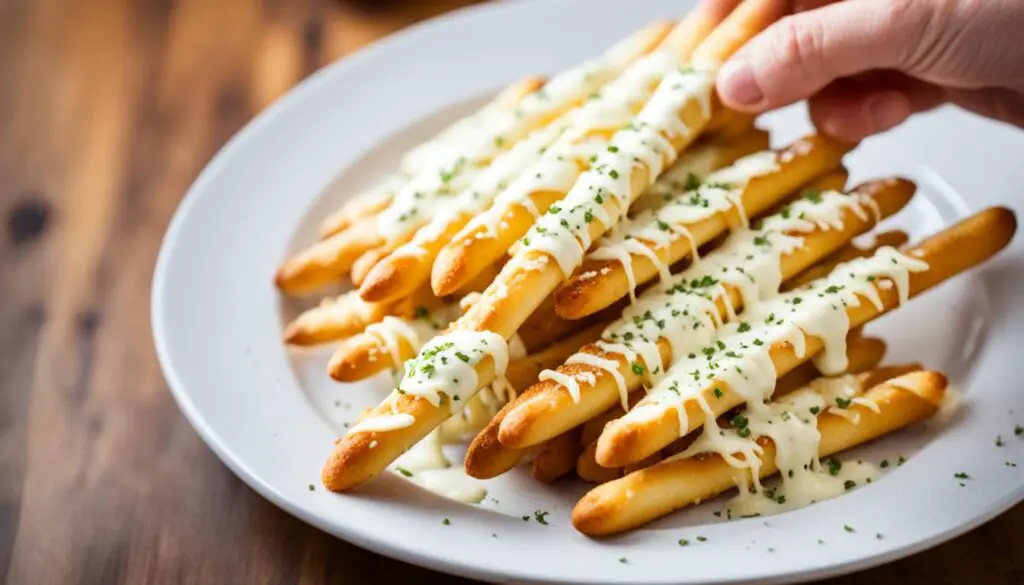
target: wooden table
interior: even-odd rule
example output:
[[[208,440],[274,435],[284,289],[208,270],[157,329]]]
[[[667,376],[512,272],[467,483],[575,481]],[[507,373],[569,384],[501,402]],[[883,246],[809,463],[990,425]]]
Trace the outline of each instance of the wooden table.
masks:
[[[379,36],[467,0],[343,3],[339,0],[0,0],[0,305],[0,578],[12,585],[60,583],[393,583],[455,583],[466,582],[371,554],[310,527],[275,508],[234,477],[201,442],[174,405],[154,357],[149,322],[149,285],[160,240],[179,199],[208,159],[244,123],[308,73]],[[832,583],[1024,584],[1024,507],[1019,507],[982,527],[924,554]]]

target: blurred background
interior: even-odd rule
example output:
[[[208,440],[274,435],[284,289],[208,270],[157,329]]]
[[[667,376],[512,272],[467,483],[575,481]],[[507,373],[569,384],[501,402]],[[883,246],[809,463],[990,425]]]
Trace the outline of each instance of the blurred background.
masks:
[[[0,583],[341,583],[467,583],[387,559],[331,538],[274,508],[233,476],[200,441],[174,405],[155,360],[149,323],[149,285],[161,237],[179,200],[210,157],[248,120],[310,73],[380,37],[425,18],[471,3],[467,0],[0,0],[0,301]],[[930,552],[833,583],[1024,583],[1015,535],[1024,534],[1024,509],[1019,507],[982,528]]]

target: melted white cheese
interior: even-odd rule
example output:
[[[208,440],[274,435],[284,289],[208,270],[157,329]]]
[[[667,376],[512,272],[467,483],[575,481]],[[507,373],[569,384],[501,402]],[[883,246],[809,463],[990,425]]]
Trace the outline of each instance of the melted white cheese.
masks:
[[[422,349],[419,355],[405,364],[405,375],[398,389],[400,393],[412,395],[428,401],[436,407],[440,406],[443,396],[448,396],[453,410],[468,400],[478,391],[478,378],[475,367],[484,357],[490,357],[494,363],[495,378],[503,377],[508,361],[508,348],[506,340],[498,334],[488,331],[454,330],[434,337]]]
[[[728,301],[727,286],[738,291],[746,307],[752,307],[777,295],[782,283],[781,258],[803,246],[803,235],[816,230],[843,229],[842,217],[848,210],[860,216],[872,201],[869,197],[827,192],[796,201],[780,213],[765,219],[757,229],[737,231],[704,259],[675,276],[662,281],[662,287],[649,289],[623,311],[623,316],[604,330],[602,349],[623,355],[630,362],[639,354],[646,372],[664,369],[657,343],[662,340],[669,344],[673,363],[689,355],[696,357],[714,340],[718,329],[723,323],[716,301],[725,303],[727,320],[735,320],[735,310]],[[620,397],[629,394],[624,379],[616,371]],[[575,399],[579,388],[564,383]],[[585,363],[586,358],[574,356],[568,363]],[[615,361],[603,360],[600,367],[607,370]],[[625,347],[626,351],[615,349]]]
[[[835,379],[821,379],[770,404],[758,400],[749,402],[745,411],[734,417],[730,429],[719,426],[710,407],[701,398],[701,404],[707,418],[702,434],[689,448],[671,459],[682,459],[703,453],[715,453],[737,470],[734,477],[740,492],[727,506],[732,516],[767,515],[801,507],[837,496],[876,477],[877,473],[871,465],[831,462],[824,466],[817,456],[821,438],[817,427],[818,415],[827,409],[831,398],[837,394],[857,394],[862,390],[852,376]],[[760,437],[770,437],[775,448],[774,460],[781,480],[778,486],[767,490],[760,480],[760,469],[764,452],[756,440]]]
[[[601,239],[590,256],[595,259],[612,260],[620,262],[626,274],[630,289],[631,298],[635,299],[636,280],[632,268],[632,258],[639,256],[648,257],[659,270],[662,282],[669,280],[668,268],[656,257],[656,250],[666,248],[682,237],[689,241],[691,250],[695,252],[699,243],[695,242],[689,228],[694,224],[708,219],[719,213],[735,209],[746,224],[746,215],[742,202],[743,191],[752,179],[778,170],[776,154],[770,150],[742,158],[731,166],[711,174],[703,185],[689,191],[676,192],[674,197],[666,201],[657,209],[644,212],[629,220],[623,220],[615,234]]]
[[[454,196],[467,189],[479,188],[481,199],[491,198],[503,183],[518,175],[531,161],[543,137],[513,156],[501,156],[535,130],[584,100],[622,72],[629,62],[629,50],[635,50],[632,40],[615,46],[602,56],[561,73],[550,80],[541,88],[524,96],[514,108],[504,107],[485,108],[472,118],[471,126],[447,138],[443,156],[428,156],[430,164],[395,195],[392,204],[378,216],[377,229],[385,238],[394,239],[408,235],[426,223],[441,210],[452,205]],[[489,171],[479,185],[472,184],[485,170]],[[497,169],[487,169],[494,162],[500,162]],[[486,207],[486,200],[475,204]],[[466,199],[473,204],[473,198],[470,194]]]
[[[533,193],[544,192],[567,193],[574,185],[582,172],[590,167],[592,162],[609,147],[609,140],[603,135],[627,126],[633,121],[635,112],[650,98],[659,81],[674,67],[676,57],[666,52],[654,52],[638,60],[600,93],[568,117],[569,129],[553,144],[543,151],[543,155],[514,181],[496,198],[494,207],[477,218],[470,229],[485,228],[485,234],[494,235],[504,215],[511,206],[521,207],[537,217],[545,211],[537,208],[532,199]]]
[[[605,228],[609,228],[622,216],[639,193],[633,193],[632,179],[634,167],[645,166],[651,183],[659,176],[667,163],[674,161],[678,154],[667,137],[691,134],[691,130],[684,125],[679,114],[684,105],[695,100],[709,109],[713,81],[711,75],[690,70],[673,69],[664,78],[652,96],[627,127],[615,133],[608,148],[599,153],[588,170],[581,175],[563,201],[539,218],[522,242],[524,250],[541,252],[553,258],[567,277],[578,266],[591,243],[591,223],[596,221]]]
[[[440,428],[434,430],[395,461],[392,467],[393,472],[408,479],[427,490],[447,498],[467,503],[478,503],[483,500],[487,493],[482,483],[469,476],[461,466],[453,466],[442,451],[443,443]]]
[[[701,395],[704,389],[722,382],[749,404],[761,404],[772,395],[776,377],[770,351],[773,343],[785,341],[791,342],[798,357],[802,357],[805,334],[820,338],[824,346],[814,361],[825,374],[842,372],[846,367],[846,339],[850,326],[846,310],[866,301],[883,308],[875,282],[885,279],[896,284],[901,305],[909,296],[909,273],[927,270],[927,264],[888,247],[879,249],[873,256],[838,265],[829,277],[816,281],[804,288],[779,295],[747,310],[742,321],[723,325],[712,342],[679,358],[670,369],[667,378],[627,415],[626,419],[643,420],[658,416],[667,409],[675,409],[679,414],[681,423],[685,422],[685,404]]]

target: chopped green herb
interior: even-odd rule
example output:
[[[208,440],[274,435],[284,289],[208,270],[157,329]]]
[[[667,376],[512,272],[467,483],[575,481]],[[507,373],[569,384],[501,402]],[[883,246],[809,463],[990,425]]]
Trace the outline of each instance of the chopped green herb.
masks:
[[[397,469],[397,471],[406,477],[412,477],[414,473],[403,467],[399,466],[395,468]]]
[[[809,412],[813,415],[817,415],[820,411],[820,407],[818,406],[812,406],[809,408]]]
[[[701,179],[696,175],[692,173],[688,173],[684,187],[685,191],[692,191],[698,189],[701,185]]]
[[[609,172],[609,175],[614,179],[618,179],[620,175],[619,174],[617,170],[613,169]]]
[[[746,322],[740,322],[738,328],[738,332],[742,333],[745,332],[749,331],[751,328],[750,324]]]
[[[846,480],[844,483],[844,487],[847,491],[856,487],[856,482],[852,480]]]
[[[314,484],[309,484],[308,486],[308,490],[312,492],[313,491],[315,491],[315,487]]]
[[[450,520],[448,518],[444,518],[442,521],[442,524],[447,526],[451,524]]]
[[[720,388],[716,387],[715,389],[714,387],[714,393],[717,398],[721,398],[723,396],[723,392]]]
[[[550,513],[546,511],[537,510],[534,512],[534,516],[537,522],[543,525],[548,525],[546,517]]]
[[[852,403],[852,399],[840,397],[836,397],[836,402],[837,406],[841,409],[848,409]]]
[[[959,472],[954,474],[954,477],[958,479],[969,479],[970,477],[969,475],[963,472]]]
[[[678,545],[681,546],[688,546],[689,542],[687,539],[683,538],[682,538],[678,540]]]
[[[631,366],[633,373],[639,376],[644,374],[645,370],[644,366],[638,362],[634,362]]]
[[[1003,447],[1004,445],[1001,435],[997,435],[995,442],[996,447]]]
[[[842,467],[842,463],[838,460],[834,458],[830,457],[821,461],[827,466],[829,474],[833,476],[837,476],[840,472]]]
[[[880,467],[884,469],[884,468],[888,468],[890,464],[888,460],[884,460],[880,462]]]
[[[848,525],[844,525],[843,527],[844,531],[851,533],[855,532],[855,529]]]
[[[707,540],[707,538],[699,535],[695,539],[699,542],[706,542]]]

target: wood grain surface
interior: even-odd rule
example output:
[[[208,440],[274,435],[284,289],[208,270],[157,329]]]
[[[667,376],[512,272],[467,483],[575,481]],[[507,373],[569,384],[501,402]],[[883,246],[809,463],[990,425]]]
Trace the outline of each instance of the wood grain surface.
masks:
[[[0,0],[0,562],[0,580],[12,585],[62,583],[132,584],[145,583],[462,583],[466,581],[400,563],[343,543],[279,511],[235,478],[200,441],[173,403],[155,359],[149,323],[150,281],[160,240],[178,201],[209,158],[245,122],[310,72],[393,30],[467,1],[225,0]],[[936,549],[831,583],[1024,584],[1024,506]]]

